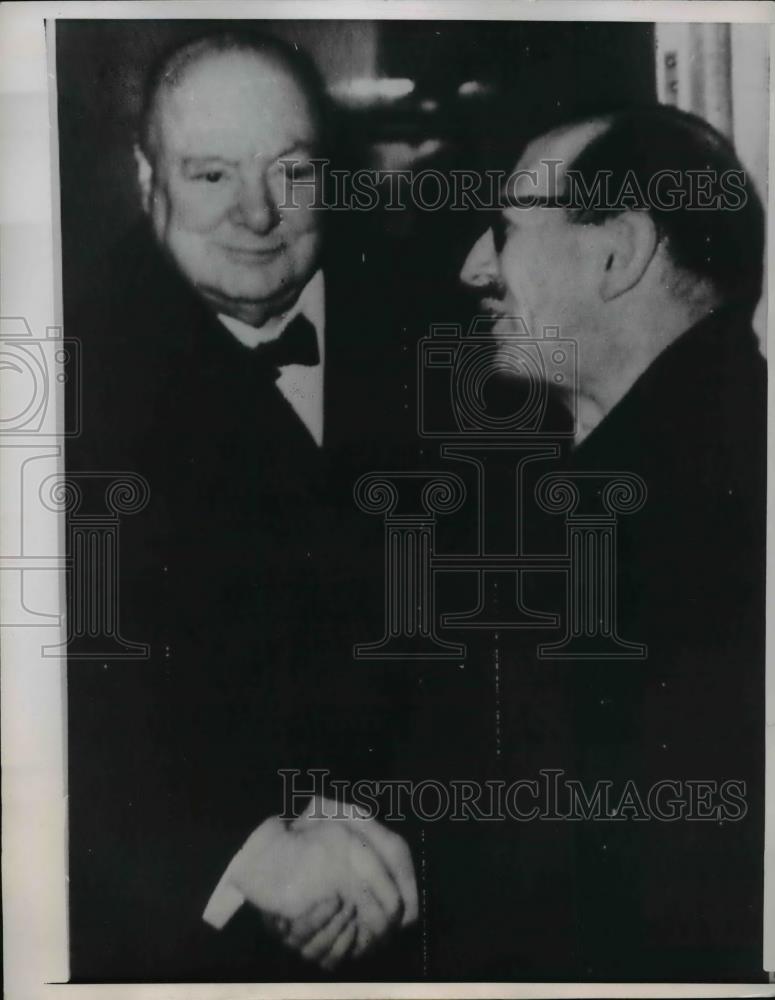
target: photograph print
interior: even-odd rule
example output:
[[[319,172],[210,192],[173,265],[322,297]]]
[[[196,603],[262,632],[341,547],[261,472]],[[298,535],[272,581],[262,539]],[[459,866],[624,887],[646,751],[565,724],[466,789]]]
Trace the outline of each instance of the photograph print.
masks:
[[[62,19],[50,23],[55,71],[64,335],[73,344],[64,411],[79,417],[66,437],[68,921],[70,983],[461,983],[488,982],[763,983],[767,307],[763,296],[768,160],[768,38],[761,25],[608,21]]]

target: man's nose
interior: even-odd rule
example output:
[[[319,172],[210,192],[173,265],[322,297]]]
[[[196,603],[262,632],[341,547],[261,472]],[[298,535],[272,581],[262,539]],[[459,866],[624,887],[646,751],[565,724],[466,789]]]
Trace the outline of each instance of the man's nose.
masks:
[[[498,265],[492,229],[488,229],[477,241],[471,249],[464,263],[460,273],[460,280],[467,287],[471,289],[479,289],[489,287],[498,281]]]
[[[266,177],[259,173],[249,177],[244,177],[240,185],[235,206],[236,220],[257,233],[266,233],[272,230],[279,221],[280,217],[279,211]]]

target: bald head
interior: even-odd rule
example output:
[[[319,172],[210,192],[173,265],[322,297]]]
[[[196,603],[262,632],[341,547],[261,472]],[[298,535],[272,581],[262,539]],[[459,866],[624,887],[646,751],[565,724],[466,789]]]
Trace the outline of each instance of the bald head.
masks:
[[[220,86],[221,74],[233,75],[240,71],[265,80],[265,89],[277,86],[290,92],[297,108],[302,107],[310,119],[320,142],[328,119],[325,86],[317,69],[305,53],[273,37],[245,31],[230,31],[206,35],[165,52],[151,69],[146,80],[138,132],[138,145],[152,162],[158,149],[161,125],[160,117],[169,101],[186,81],[198,77],[209,82],[210,105],[220,100],[219,117],[227,110],[222,99],[238,99],[247,93],[247,87],[226,89]]]
[[[559,201],[566,189],[568,169],[587,146],[610,127],[610,119],[600,118],[562,126],[533,139],[524,149],[514,174],[515,183],[508,193],[510,197],[516,196],[517,200],[528,200],[536,197]]]
[[[569,146],[564,195],[573,222],[600,225],[630,209],[647,212],[681,280],[679,285],[691,296],[704,289],[722,302],[737,302],[752,310],[761,294],[764,244],[764,215],[761,202],[731,143],[704,119],[663,104],[624,111],[601,119],[578,123],[566,131]],[[573,136],[589,139],[573,150]]]

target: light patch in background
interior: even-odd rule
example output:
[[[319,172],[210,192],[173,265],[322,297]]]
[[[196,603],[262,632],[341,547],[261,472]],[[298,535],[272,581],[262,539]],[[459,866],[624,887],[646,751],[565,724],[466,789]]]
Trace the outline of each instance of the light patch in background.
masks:
[[[761,25],[739,24],[657,23],[655,27],[657,96],[659,101],[702,116],[733,142],[742,163],[751,177],[764,205],[768,205],[768,166],[770,110],[769,89],[769,61],[770,35]],[[762,350],[766,355],[767,307],[767,285],[754,317],[754,328],[759,338]]]

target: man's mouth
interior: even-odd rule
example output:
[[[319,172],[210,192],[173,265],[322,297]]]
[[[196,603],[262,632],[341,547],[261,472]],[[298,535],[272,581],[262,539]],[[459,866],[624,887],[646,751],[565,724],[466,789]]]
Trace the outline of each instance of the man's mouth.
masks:
[[[503,302],[495,298],[489,297],[484,297],[479,300],[479,307],[482,312],[494,320],[506,315]]]
[[[258,263],[270,261],[280,255],[285,248],[283,244],[274,244],[269,246],[245,247],[230,245],[222,245],[221,249],[230,257],[236,261],[242,263]]]

